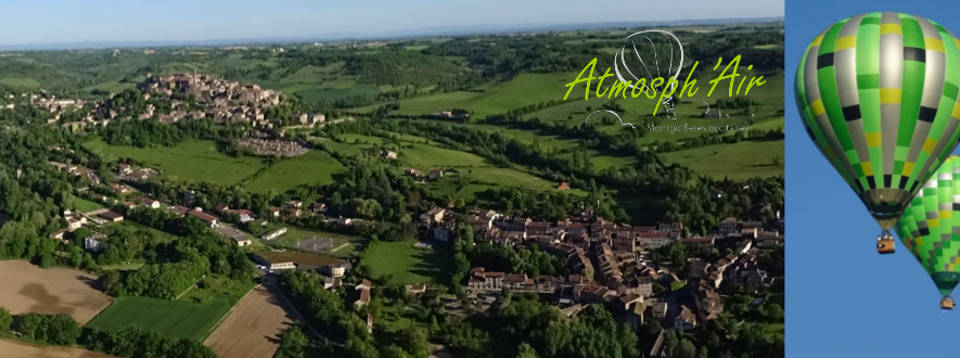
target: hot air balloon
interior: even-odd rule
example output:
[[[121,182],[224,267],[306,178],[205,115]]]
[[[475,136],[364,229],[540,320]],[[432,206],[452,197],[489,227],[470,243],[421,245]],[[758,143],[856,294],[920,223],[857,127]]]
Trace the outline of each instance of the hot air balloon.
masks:
[[[955,304],[949,296],[960,280],[960,263],[958,257],[960,253],[960,156],[950,156],[939,169],[934,177],[926,183],[905,209],[901,218],[895,228],[901,241],[916,258],[931,277],[943,296],[940,307],[951,310]]]
[[[960,107],[957,103],[960,72],[960,41],[941,25],[924,18],[903,13],[875,12],[844,19],[830,26],[811,42],[797,69],[795,93],[804,126],[813,142],[859,197],[882,230],[877,239],[877,251],[882,254],[894,252],[893,238],[890,231],[911,199],[957,145],[960,134]]]

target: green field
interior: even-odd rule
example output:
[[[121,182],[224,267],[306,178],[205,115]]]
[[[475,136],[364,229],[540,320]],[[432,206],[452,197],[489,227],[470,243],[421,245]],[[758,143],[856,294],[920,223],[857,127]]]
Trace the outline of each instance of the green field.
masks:
[[[112,146],[97,137],[83,143],[86,148],[99,155],[106,161],[115,161],[120,158],[130,158],[145,165],[162,171],[164,176],[171,179],[189,182],[210,182],[223,185],[234,185],[258,171],[264,165],[261,159],[252,156],[232,157],[218,151],[214,142],[199,140],[187,140],[173,147],[157,147],[143,148],[128,146]]]
[[[371,277],[377,278],[386,278],[393,283],[400,284],[409,284],[428,283],[443,284],[447,282],[449,269],[452,263],[452,256],[448,249],[435,246],[433,249],[422,249],[414,247],[414,241],[400,241],[396,242],[379,242],[373,243],[364,250],[361,263],[369,267]]]
[[[461,169],[461,175],[472,179],[477,183],[496,185],[508,185],[536,191],[548,191],[555,190],[559,183],[554,183],[519,170],[510,168],[488,167],[477,167]]]
[[[522,73],[507,81],[491,83],[470,91],[457,91],[411,98],[400,101],[399,113],[408,114],[423,114],[434,113],[455,108],[462,108],[473,112],[473,118],[482,118],[488,115],[505,112],[518,107],[562,98],[566,89],[563,85],[576,78],[576,73]],[[368,112],[377,106],[368,106],[354,109],[358,112]]]
[[[755,177],[781,176],[784,172],[783,160],[784,141],[743,141],[732,144],[711,145],[673,152],[658,154],[668,164],[676,163],[694,170],[700,174],[720,178],[743,179]]]
[[[125,296],[117,298],[115,302],[87,324],[93,328],[110,329],[131,325],[169,337],[189,339],[200,343],[215,327],[223,315],[227,313],[232,305],[230,301],[223,299],[212,299],[202,303],[196,303],[158,299],[146,297]]]
[[[439,167],[464,167],[485,165],[489,165],[483,157],[470,153],[428,145],[418,144],[411,144],[400,149],[400,154],[405,165],[423,170],[427,170]]]
[[[263,193],[273,190],[279,193],[292,189],[300,185],[325,185],[333,182],[333,175],[343,170],[342,164],[326,152],[312,150],[303,155],[293,158],[282,159],[258,175],[246,184],[246,189],[253,192]]]
[[[231,306],[241,298],[256,285],[254,282],[233,280],[228,277],[217,275],[209,275],[200,280],[197,286],[185,292],[182,296],[178,298],[178,302],[187,302],[201,304],[210,302],[225,301],[230,302]]]
[[[9,77],[0,79],[0,85],[1,85],[13,88],[28,89],[32,89],[40,87],[40,83],[36,80],[31,78],[16,78]]]
[[[74,207],[78,212],[84,213],[96,210],[103,208],[101,204],[85,199],[77,197],[74,202]]]
[[[434,168],[455,169],[460,173],[446,172],[444,179],[429,183],[428,187],[444,195],[468,199],[472,198],[474,193],[508,183],[512,186],[538,191],[554,190],[559,183],[554,183],[536,176],[519,168],[510,168],[496,167],[486,159],[472,153],[444,148],[437,144],[423,144],[433,142],[424,138],[407,134],[385,133],[382,137],[353,134],[338,134],[339,142],[326,138],[317,139],[327,150],[346,155],[353,155],[375,144],[382,144],[395,140],[400,144],[399,154],[403,166],[415,168],[425,172]],[[451,180],[451,176],[467,179],[467,182]],[[488,130],[494,130],[498,127],[490,126]],[[388,136],[395,139],[383,138]]]

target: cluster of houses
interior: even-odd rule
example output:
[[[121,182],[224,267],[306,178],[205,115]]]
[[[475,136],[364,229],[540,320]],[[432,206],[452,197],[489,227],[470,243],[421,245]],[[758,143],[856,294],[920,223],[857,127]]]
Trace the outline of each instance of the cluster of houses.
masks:
[[[84,107],[85,103],[82,99],[63,98],[59,98],[56,96],[42,91],[40,94],[29,94],[29,102],[33,105],[39,108],[54,114],[54,118],[58,120],[61,114],[67,111],[70,111]]]
[[[85,108],[89,109],[84,116],[61,126],[77,131],[93,126],[105,126],[114,120],[129,119],[145,120],[155,118],[164,123],[174,123],[182,120],[210,118],[221,124],[250,123],[256,127],[272,129],[277,125],[288,123],[301,127],[312,127],[326,122],[325,114],[318,113],[292,113],[283,118],[267,119],[267,110],[282,103],[283,97],[279,91],[262,88],[256,84],[235,82],[202,74],[179,73],[166,76],[154,76],[148,73],[144,81],[136,84],[145,100],[159,95],[170,97],[170,107],[160,110],[149,102],[142,112],[125,114],[126,107],[114,108],[106,106],[107,100],[85,100],[72,98],[60,98],[43,90],[36,93],[26,92],[17,95],[9,94],[1,99],[3,108],[14,109],[19,105],[32,106],[53,114],[47,124],[59,123],[64,114]],[[186,96],[195,99],[193,103],[186,101]]]
[[[472,225],[475,241],[515,246],[534,244],[544,251],[562,257],[576,273],[565,277],[542,276],[531,278],[522,273],[490,272],[481,267],[472,268],[468,279],[467,290],[475,295],[486,295],[506,290],[553,295],[569,313],[586,304],[603,303],[612,306],[637,328],[645,316],[671,324],[680,329],[688,329],[722,312],[721,284],[725,282],[724,289],[753,291],[772,286],[774,279],[758,263],[758,251],[784,245],[780,231],[764,229],[761,222],[727,218],[710,236],[686,235],[682,223],[664,223],[647,227],[618,224],[594,215],[588,207],[580,216],[554,222],[537,221],[527,218],[504,216],[492,210],[477,211],[468,216],[468,222]],[[689,247],[726,247],[731,253],[710,264],[696,257],[689,259],[687,281],[681,281],[675,273],[648,258],[647,251],[670,245],[678,240]],[[456,231],[455,220],[457,214],[443,208],[434,208],[420,216],[420,226],[425,235],[439,241],[450,241]],[[682,296],[671,300],[653,296],[653,283],[669,286],[680,285]]]
[[[10,93],[0,100],[2,104],[0,108],[12,110],[17,108],[18,105],[29,105],[50,113],[52,117],[49,121],[52,123],[60,120],[61,116],[66,113],[80,109],[86,106],[88,103],[81,99],[69,98],[60,98],[41,89],[38,93],[24,92],[17,95]],[[92,121],[92,114],[90,118]]]
[[[297,124],[302,127],[312,127],[316,125],[324,123],[326,119],[325,115],[320,113],[315,113],[311,114],[307,113],[292,113],[288,115],[288,116],[292,122]]]
[[[119,163],[116,165],[115,172],[116,178],[120,180],[139,182],[146,181],[160,174],[159,171],[153,168],[145,167],[135,168],[129,164],[125,163]]]
[[[327,209],[326,204],[319,202],[314,203],[307,207],[306,208],[301,200],[292,200],[279,207],[273,206],[268,209],[269,215],[275,218],[285,217],[284,216],[293,218],[314,215],[320,215],[326,212]]]
[[[172,123],[184,118],[212,118],[218,123],[250,123],[257,127],[273,129],[274,122],[266,118],[266,109],[281,104],[282,98],[280,92],[262,88],[256,84],[245,84],[201,74],[179,74],[157,77],[147,74],[146,79],[138,85],[146,96],[159,94],[169,96],[176,94],[185,94],[193,96],[205,109],[201,111],[188,111],[175,108],[162,119]],[[325,115],[318,113],[292,113],[288,115],[288,120],[296,125],[310,127],[325,122]]]
[[[88,179],[91,183],[98,184],[102,182],[102,180],[98,174],[94,171],[90,169],[83,166],[73,164],[69,164],[53,161],[47,162],[59,171]]]
[[[138,84],[138,88],[143,91],[145,96],[154,95],[160,95],[171,96],[175,94],[184,94],[192,96],[205,106],[204,116],[212,118],[221,123],[230,123],[247,122],[265,125],[269,125],[265,118],[265,109],[280,104],[281,96],[279,92],[260,88],[257,84],[243,84],[202,74],[187,74],[181,73],[167,76],[155,76],[147,74],[145,80]],[[181,110],[175,110],[170,112],[174,122],[182,118],[186,118],[191,113]]]
[[[125,216],[107,208],[103,208],[83,213],[70,210],[64,210],[63,215],[68,227],[52,232],[49,238],[66,242],[66,233],[71,233],[85,226],[102,226],[122,222]],[[106,235],[93,230],[93,234],[84,239],[84,247],[87,251],[94,252],[99,252],[102,248],[102,242],[106,239]]]

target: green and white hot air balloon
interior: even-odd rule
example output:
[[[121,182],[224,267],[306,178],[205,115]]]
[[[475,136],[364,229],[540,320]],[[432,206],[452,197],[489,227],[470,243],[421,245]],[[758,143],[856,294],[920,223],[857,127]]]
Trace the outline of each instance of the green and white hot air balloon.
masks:
[[[949,296],[960,281],[960,156],[950,156],[939,169],[933,178],[926,183],[905,209],[901,218],[895,228],[901,241],[915,257],[931,277],[942,295],[941,308],[952,309],[955,303]]]
[[[960,77],[960,41],[946,28],[928,19],[903,13],[875,12],[846,18],[830,26],[811,42],[797,69],[795,93],[804,126],[814,143],[860,198],[882,229],[877,248],[882,253],[893,252],[893,240],[889,230],[894,226],[909,202],[954,149],[960,136],[960,106],[957,102]]]

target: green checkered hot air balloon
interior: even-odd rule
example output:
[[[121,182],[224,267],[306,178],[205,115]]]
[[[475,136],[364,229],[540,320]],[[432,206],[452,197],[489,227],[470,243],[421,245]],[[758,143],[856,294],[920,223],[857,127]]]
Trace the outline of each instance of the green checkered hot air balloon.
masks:
[[[950,156],[939,169],[933,178],[926,183],[905,209],[901,218],[895,227],[901,241],[916,258],[932,278],[945,300],[949,300],[951,308],[953,303],[949,296],[960,280],[960,263],[958,257],[960,253],[960,156]]]
[[[795,94],[804,126],[815,144],[861,199],[883,230],[882,238],[889,240],[891,253],[893,241],[890,231],[911,199],[957,145],[960,129],[960,107],[957,103],[960,77],[960,41],[946,28],[928,19],[903,13],[875,12],[844,19],[830,26],[811,42],[797,69]]]

